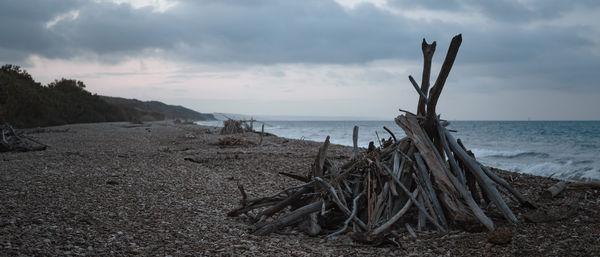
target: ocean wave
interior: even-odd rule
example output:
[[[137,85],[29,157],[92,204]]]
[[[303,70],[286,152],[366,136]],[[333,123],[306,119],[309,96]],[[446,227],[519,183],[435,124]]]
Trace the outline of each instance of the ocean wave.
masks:
[[[521,172],[540,176],[556,178],[574,181],[591,180],[600,180],[600,170],[596,168],[588,166],[584,166],[574,165],[574,161],[569,161],[565,163],[545,162],[536,164],[528,166],[521,170]]]
[[[532,157],[547,158],[551,156],[547,153],[531,151],[513,150],[499,150],[479,149],[472,149],[472,150],[476,157],[483,157],[506,158],[511,158]]]

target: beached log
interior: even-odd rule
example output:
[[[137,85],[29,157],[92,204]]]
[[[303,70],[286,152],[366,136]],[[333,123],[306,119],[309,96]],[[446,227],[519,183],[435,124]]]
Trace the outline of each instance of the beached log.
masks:
[[[15,130],[12,126],[7,123],[0,125],[0,152],[7,152],[14,151],[18,152],[37,151],[45,150],[49,146],[36,140],[29,136],[20,133]]]
[[[583,182],[570,182],[568,185],[569,188],[585,188],[600,189],[600,181],[585,181]]]
[[[547,189],[543,192],[542,191],[541,197],[542,199],[549,200],[556,196],[562,192],[567,188],[567,182],[563,181],[560,181]]]
[[[260,227],[255,227],[252,234],[259,235],[266,235],[277,230],[281,228],[301,221],[302,218],[311,213],[317,212],[322,208],[323,201],[317,201],[302,207],[280,218],[276,221],[271,223],[266,224]]]

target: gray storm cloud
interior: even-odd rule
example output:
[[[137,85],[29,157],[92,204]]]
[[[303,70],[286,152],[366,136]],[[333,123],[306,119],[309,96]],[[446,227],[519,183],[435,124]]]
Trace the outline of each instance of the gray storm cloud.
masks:
[[[595,83],[596,68],[600,67],[599,42],[587,36],[599,31],[598,27],[547,22],[559,18],[569,11],[598,8],[597,1],[417,1],[389,0],[387,9],[368,4],[360,4],[353,8],[346,8],[331,0],[283,1],[270,0],[252,1],[182,1],[164,12],[156,12],[151,7],[135,8],[127,4],[117,4],[110,2],[68,0],[64,1],[0,1],[0,33],[4,35],[0,43],[0,62],[22,63],[30,54],[54,59],[87,58],[116,61],[123,57],[156,56],[188,62],[209,63],[239,63],[264,65],[285,63],[348,64],[359,64],[385,59],[420,60],[420,53],[414,50],[423,37],[439,41],[438,62],[444,56],[446,44],[454,34],[462,33],[465,38],[457,67],[467,74],[497,78],[512,76],[515,83],[503,86],[517,88],[533,81],[526,76],[544,76],[544,82],[529,84],[528,87],[576,91],[599,90]],[[394,10],[409,11],[414,9],[478,14],[487,22],[458,22],[409,18]],[[55,19],[76,11],[77,17]]]

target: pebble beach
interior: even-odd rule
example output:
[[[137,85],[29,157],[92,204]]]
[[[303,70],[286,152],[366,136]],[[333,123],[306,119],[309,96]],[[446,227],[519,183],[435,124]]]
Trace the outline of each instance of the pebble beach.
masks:
[[[237,185],[243,185],[248,196],[263,196],[302,182],[277,174],[283,172],[305,175],[315,158],[320,142],[290,139],[269,135],[264,137],[261,144],[259,132],[222,136],[216,128],[187,124],[175,124],[171,120],[141,124],[119,123],[80,124],[24,130],[50,147],[45,151],[0,153],[0,256],[54,256],[61,255],[96,256],[309,256],[372,256],[389,255],[438,256],[443,255],[596,256],[600,254],[600,192],[594,188],[568,190],[550,201],[538,200],[540,193],[558,180],[496,170],[494,171],[509,181],[528,198],[540,206],[535,211],[551,218],[540,222],[526,219],[533,212],[514,201],[507,201],[519,218],[519,223],[509,224],[498,215],[491,214],[499,229],[508,233],[509,241],[498,245],[487,231],[469,232],[456,229],[445,235],[426,231],[416,231],[416,238],[399,228],[399,245],[372,246],[354,242],[346,235],[328,239],[326,235],[313,237],[294,231],[266,236],[250,235],[248,216],[228,217],[227,212],[237,207],[241,198]],[[328,154],[333,160],[343,162],[352,156],[352,147],[331,145]]]

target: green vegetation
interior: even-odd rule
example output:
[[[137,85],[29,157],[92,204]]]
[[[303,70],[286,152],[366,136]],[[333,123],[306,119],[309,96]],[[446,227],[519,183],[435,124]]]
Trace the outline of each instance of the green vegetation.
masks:
[[[85,86],[83,82],[70,79],[61,79],[44,86],[32,79],[31,75],[18,66],[8,64],[0,67],[0,122],[7,122],[19,128],[50,126],[74,123],[108,122],[117,121],[130,121],[134,122],[164,119],[166,115],[158,111],[148,111],[137,108],[126,103],[109,103],[100,96],[91,93],[85,90]]]
[[[142,101],[135,99],[128,99],[117,97],[101,96],[101,98],[109,103],[130,106],[136,109],[148,112],[155,112],[164,114],[166,119],[178,119],[198,121],[199,120],[216,120],[213,114],[200,113],[184,107],[182,106],[168,105],[164,103],[157,101]]]

